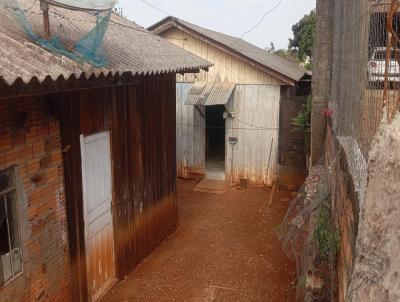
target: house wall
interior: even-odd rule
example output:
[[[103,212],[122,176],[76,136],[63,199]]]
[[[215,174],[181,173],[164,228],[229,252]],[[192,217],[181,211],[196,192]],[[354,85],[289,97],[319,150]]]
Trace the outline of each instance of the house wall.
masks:
[[[60,98],[62,145],[70,150],[64,153],[66,176],[66,191],[69,219],[74,222],[70,224],[71,255],[74,301],[80,301],[85,295],[85,280],[84,247],[82,203],[82,185],[79,134],[88,135],[109,130],[111,134],[114,183],[113,209],[115,254],[117,277],[122,279],[156,247],[175,227],[177,220],[176,187],[176,135],[175,130],[176,74],[161,75],[136,77],[131,85],[119,86],[68,93],[63,93]]]
[[[172,43],[214,64],[208,71],[201,71],[199,75],[187,74],[184,76],[178,76],[177,81],[182,82],[207,81],[211,81],[215,80],[223,82],[230,82],[240,84],[253,84],[276,85],[281,85],[283,82],[234,56],[216,47],[180,30],[180,29],[173,28],[161,34],[161,35]]]
[[[187,100],[188,94],[192,86],[192,83],[177,83],[176,88],[176,115],[177,119],[176,124],[177,150],[177,173],[178,177],[189,178],[191,173],[204,173],[205,167],[205,116],[205,110],[204,106],[199,106],[197,110],[193,105],[186,105],[183,103]]]
[[[231,181],[238,183],[242,179],[247,179],[249,184],[253,186],[258,186],[271,185],[274,177],[277,173],[278,147],[279,123],[280,93],[280,87],[273,85],[237,85],[235,89],[233,98],[229,101],[227,106],[230,112],[235,112],[235,117],[226,119],[226,169],[227,175],[232,175]],[[238,143],[232,148],[229,142],[229,137],[234,137],[238,138]]]
[[[70,301],[70,279],[69,252],[63,178],[63,168],[60,141],[59,122],[56,113],[53,109],[54,101],[48,97],[24,97],[26,98],[0,99],[0,170],[14,167],[17,185],[17,198],[23,265],[23,273],[14,280],[0,288],[0,301]]]
[[[184,49],[209,61],[215,65],[208,72],[202,71],[198,74],[177,75],[177,90],[178,99],[177,114],[177,148],[178,176],[187,177],[192,171],[199,172],[204,171],[205,163],[205,130],[198,126],[204,124],[204,119],[198,111],[192,106],[184,105],[185,97],[190,89],[188,84],[198,81],[213,81],[232,82],[238,84],[234,97],[230,102],[230,106],[242,120],[227,121],[227,128],[238,128],[231,131],[227,130],[226,135],[226,166],[227,178],[231,171],[232,150],[227,139],[231,136],[237,136],[241,138],[241,142],[235,147],[234,158],[234,182],[238,182],[242,178],[248,179],[249,183],[255,185],[264,185],[272,183],[272,178],[276,172],[276,164],[278,148],[279,110],[280,86],[285,84],[283,82],[234,56],[179,29],[174,28],[164,32],[160,35],[172,43]],[[274,130],[249,130],[249,125],[267,125]],[[267,171],[271,142],[272,147],[269,171]]]

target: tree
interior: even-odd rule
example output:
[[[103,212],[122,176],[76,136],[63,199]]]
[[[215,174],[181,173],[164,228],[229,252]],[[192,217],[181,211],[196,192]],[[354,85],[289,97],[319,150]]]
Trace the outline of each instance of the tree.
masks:
[[[275,51],[274,50],[274,54],[286,59],[295,63],[298,64],[301,62],[297,56],[297,52],[294,50],[279,49]]]
[[[304,16],[299,22],[293,25],[292,29],[294,37],[293,39],[289,39],[289,50],[295,50],[299,59],[303,62],[312,57],[312,52],[314,43],[316,20],[316,14],[314,9],[309,14]]]

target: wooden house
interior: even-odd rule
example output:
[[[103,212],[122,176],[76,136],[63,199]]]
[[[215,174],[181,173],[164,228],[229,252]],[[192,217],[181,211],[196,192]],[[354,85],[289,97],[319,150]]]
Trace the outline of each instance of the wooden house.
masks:
[[[182,177],[190,177],[192,173],[206,174],[207,178],[225,180],[235,184],[242,182],[254,186],[271,185],[277,173],[278,165],[278,147],[280,104],[282,88],[296,85],[305,76],[305,71],[296,64],[257,47],[241,39],[210,30],[173,17],[168,17],[148,29],[167,39],[172,43],[214,64],[207,73],[179,75],[177,81],[177,155],[178,175]]]
[[[108,66],[100,68],[80,63],[42,48],[29,38],[15,18],[15,13],[0,2],[0,301],[97,301],[119,279],[123,278],[173,230],[177,222],[176,187],[176,136],[175,129],[176,73],[197,72],[210,66],[208,62],[177,47],[137,25],[117,15],[112,15],[103,43],[103,51],[109,62]],[[96,18],[86,12],[79,12],[50,6],[49,15],[51,34],[58,37],[66,45],[83,36],[95,26]],[[43,33],[43,18],[39,2],[32,0],[20,1],[29,22],[36,33]]]

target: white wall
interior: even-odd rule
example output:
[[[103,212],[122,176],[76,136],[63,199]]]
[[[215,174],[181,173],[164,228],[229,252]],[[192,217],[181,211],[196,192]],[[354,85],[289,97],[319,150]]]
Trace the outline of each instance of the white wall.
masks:
[[[185,105],[184,103],[193,84],[191,83],[177,83],[176,90],[177,94],[176,103],[176,114],[177,118],[176,125],[177,147],[177,172],[179,177],[188,177],[190,172],[196,172],[200,173],[204,172],[205,166],[205,119],[196,109],[193,105]],[[202,110],[205,115],[205,112],[204,108],[198,108]]]
[[[250,185],[257,186],[271,185],[273,180],[274,174],[277,173],[279,122],[280,98],[280,86],[272,85],[237,85],[234,92],[234,97],[228,104],[229,111],[235,111],[235,118],[229,118],[226,123],[227,169],[227,179],[229,179],[232,170],[231,163],[233,154],[233,179],[236,184],[242,179],[247,179]],[[238,137],[238,143],[234,147],[233,152],[228,140],[229,137]]]

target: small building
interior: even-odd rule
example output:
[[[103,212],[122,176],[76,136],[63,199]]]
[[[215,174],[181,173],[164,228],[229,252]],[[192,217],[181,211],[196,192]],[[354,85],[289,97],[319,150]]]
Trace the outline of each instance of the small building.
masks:
[[[177,83],[177,153],[178,177],[190,177],[192,173],[206,174],[207,178],[226,180],[234,184],[241,182],[254,186],[271,185],[278,171],[278,155],[280,103],[282,88],[296,85],[305,76],[305,70],[296,64],[257,47],[241,39],[210,30],[173,17],[168,17],[148,29],[182,48],[214,64],[210,71],[197,74],[178,75]]]
[[[43,33],[43,15],[38,1],[22,0],[21,10],[11,9],[0,2],[0,301],[97,301],[118,279],[122,279],[158,245],[175,228],[177,221],[176,188],[176,138],[175,127],[176,73],[197,72],[210,66],[208,62],[173,45],[132,22],[113,14],[105,34],[102,48],[109,64],[98,69],[85,62],[78,62],[40,46],[28,35],[15,16],[22,17],[38,36]],[[88,13],[51,6],[49,10],[50,33],[67,46],[96,26],[96,17]]]

